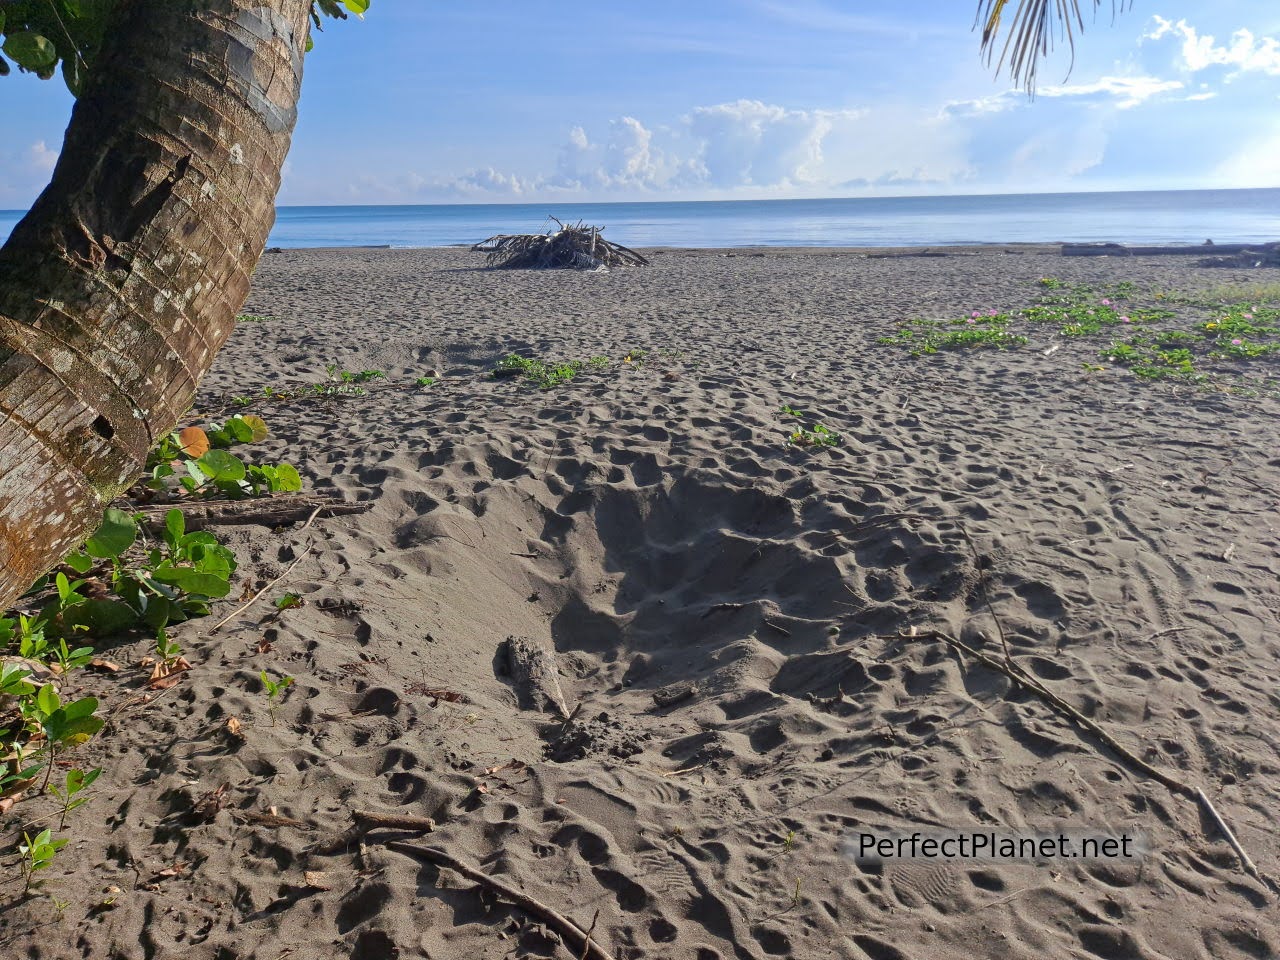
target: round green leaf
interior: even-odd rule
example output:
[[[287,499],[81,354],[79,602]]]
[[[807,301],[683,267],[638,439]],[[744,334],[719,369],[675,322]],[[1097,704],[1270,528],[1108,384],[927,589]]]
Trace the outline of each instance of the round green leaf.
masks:
[[[35,72],[51,69],[57,62],[58,56],[54,44],[45,37],[32,31],[23,30],[8,35],[1,49],[22,68]]]
[[[293,492],[302,490],[302,481],[296,469],[291,464],[278,464],[276,480],[273,485],[273,491],[282,492]]]
[[[231,591],[227,579],[213,574],[202,573],[189,568],[180,568],[175,572],[174,583],[187,593],[217,599],[225,596]]]
[[[46,715],[50,715],[54,713],[59,709],[60,701],[53,683],[47,683],[42,685],[37,695],[37,705],[42,712]]]
[[[210,450],[197,461],[201,470],[212,479],[217,482],[237,482],[245,477],[246,471],[244,463],[236,457],[221,450]]]
[[[226,422],[224,429],[239,443],[247,443],[253,441],[254,437],[254,432],[252,426],[239,417],[233,417]]]
[[[68,635],[98,637],[107,637],[122,633],[135,625],[139,616],[128,603],[119,600],[101,599],[90,599],[63,612],[62,616],[64,632]]]
[[[103,524],[99,529],[85,544],[84,550],[91,556],[99,558],[113,558],[121,556],[134,542],[137,532],[136,523],[130,515],[120,510],[112,508],[105,511]]]
[[[259,442],[265,439],[269,434],[269,430],[265,422],[261,418],[254,415],[245,415],[241,417],[243,422],[251,428],[252,434],[251,438],[252,442]]]

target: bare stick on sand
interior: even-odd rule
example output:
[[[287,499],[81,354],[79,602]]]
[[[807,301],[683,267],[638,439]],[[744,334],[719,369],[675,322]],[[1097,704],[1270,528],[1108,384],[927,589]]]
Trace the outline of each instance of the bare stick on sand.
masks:
[[[591,934],[584,930],[563,914],[508,885],[504,882],[462,862],[439,848],[427,847],[400,841],[391,841],[386,844],[387,848],[446,867],[472,881],[488,888],[527,912],[539,917],[554,929],[574,947],[580,949],[582,960],[615,960],[612,956],[592,938]]]
[[[307,548],[287,567],[283,573],[264,586],[247,601],[212,627],[209,633],[213,633],[250,607],[271,588],[285,579],[300,562],[310,554],[312,545],[308,544]],[[323,508],[317,506],[299,532],[305,531],[320,513]]]
[[[1089,732],[1111,750],[1130,768],[1159,782],[1172,791],[1197,801],[1210,815],[1235,851],[1245,872],[1277,893],[1280,889],[1270,878],[1264,878],[1202,789],[1195,787],[1156,768],[1126,748],[1096,723],[1007,660],[1003,662],[987,655],[958,639],[936,631],[916,632],[913,627],[913,632],[888,636],[882,639],[903,640],[939,640],[958,650],[1034,693],[1044,702],[1062,715]]]

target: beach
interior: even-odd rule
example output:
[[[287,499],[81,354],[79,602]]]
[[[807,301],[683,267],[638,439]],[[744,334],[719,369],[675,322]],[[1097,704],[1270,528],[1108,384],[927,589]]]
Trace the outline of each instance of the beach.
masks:
[[[25,901],[0,918],[7,953],[33,957],[319,958],[580,956],[542,919],[385,840],[435,847],[568,916],[615,958],[631,958],[1264,958],[1280,954],[1280,914],[1269,878],[1280,876],[1280,638],[1280,401],[1275,354],[1200,385],[1142,378],[1098,356],[1106,341],[1036,326],[1016,349],[945,350],[920,357],[884,340],[913,318],[982,318],[1024,309],[1058,285],[1168,308],[1188,328],[1217,316],[1197,295],[1250,297],[1266,271],[1195,267],[1193,256],[1063,258],[1055,245],[994,245],[925,250],[816,248],[646,249],[650,267],[599,272],[489,270],[467,249],[272,250],[262,259],[242,322],[202,386],[191,420],[253,412],[272,430],[251,456],[296,465],[307,489],[370,508],[285,527],[216,527],[240,561],[233,597],[264,597],[215,631],[235,602],[171,631],[193,667],[178,686],[147,694],[144,640],[108,651],[120,673],[83,679],[113,720],[88,749],[103,772],[47,887],[67,903],[57,927],[47,900]],[[859,862],[848,838],[974,831],[1141,836],[1138,858]],[[1034,689],[1062,699],[1142,762],[1208,797],[1261,874],[1253,877],[1201,803],[1142,772]],[[584,365],[551,389],[491,371],[511,353]],[[340,843],[355,813],[432,818],[434,830],[383,829]],[[348,392],[309,397],[291,386],[331,382],[334,371],[383,373]],[[542,675],[523,677],[516,649],[541,651]],[[943,636],[1030,676],[1017,683]],[[259,674],[293,681],[269,702]]]

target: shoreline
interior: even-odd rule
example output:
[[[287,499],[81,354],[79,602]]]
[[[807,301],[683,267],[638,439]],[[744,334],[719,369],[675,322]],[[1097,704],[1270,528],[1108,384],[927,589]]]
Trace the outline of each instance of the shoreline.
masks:
[[[1063,247],[1082,247],[1105,245],[1108,241],[1086,243],[1078,241],[989,241],[983,242],[944,243],[878,246],[790,244],[749,244],[722,246],[637,245],[630,248],[642,253],[671,253],[686,252],[759,255],[818,254],[875,256],[885,254],[906,256],[938,251],[942,255],[965,255],[995,253],[1060,254]],[[346,250],[388,250],[399,251],[470,250],[472,243],[456,243],[428,246],[401,246],[389,244],[364,244],[316,246],[269,246],[263,255],[287,251],[324,253]],[[1234,252],[1240,248],[1264,246],[1277,240],[1242,241],[1230,240],[1211,244],[1193,243],[1143,244],[1143,248],[1161,248],[1171,252],[1199,253]],[[1121,247],[1136,246],[1131,244],[1116,244]]]

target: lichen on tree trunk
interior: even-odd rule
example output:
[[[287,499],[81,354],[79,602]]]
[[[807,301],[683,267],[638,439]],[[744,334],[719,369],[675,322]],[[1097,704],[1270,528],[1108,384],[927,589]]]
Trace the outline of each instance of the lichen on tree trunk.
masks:
[[[155,439],[176,425],[233,326],[274,219],[274,200],[293,129],[308,29],[309,0],[120,0],[103,48],[74,111],[51,182],[0,251],[0,610],[94,529],[106,504],[138,476]]]

